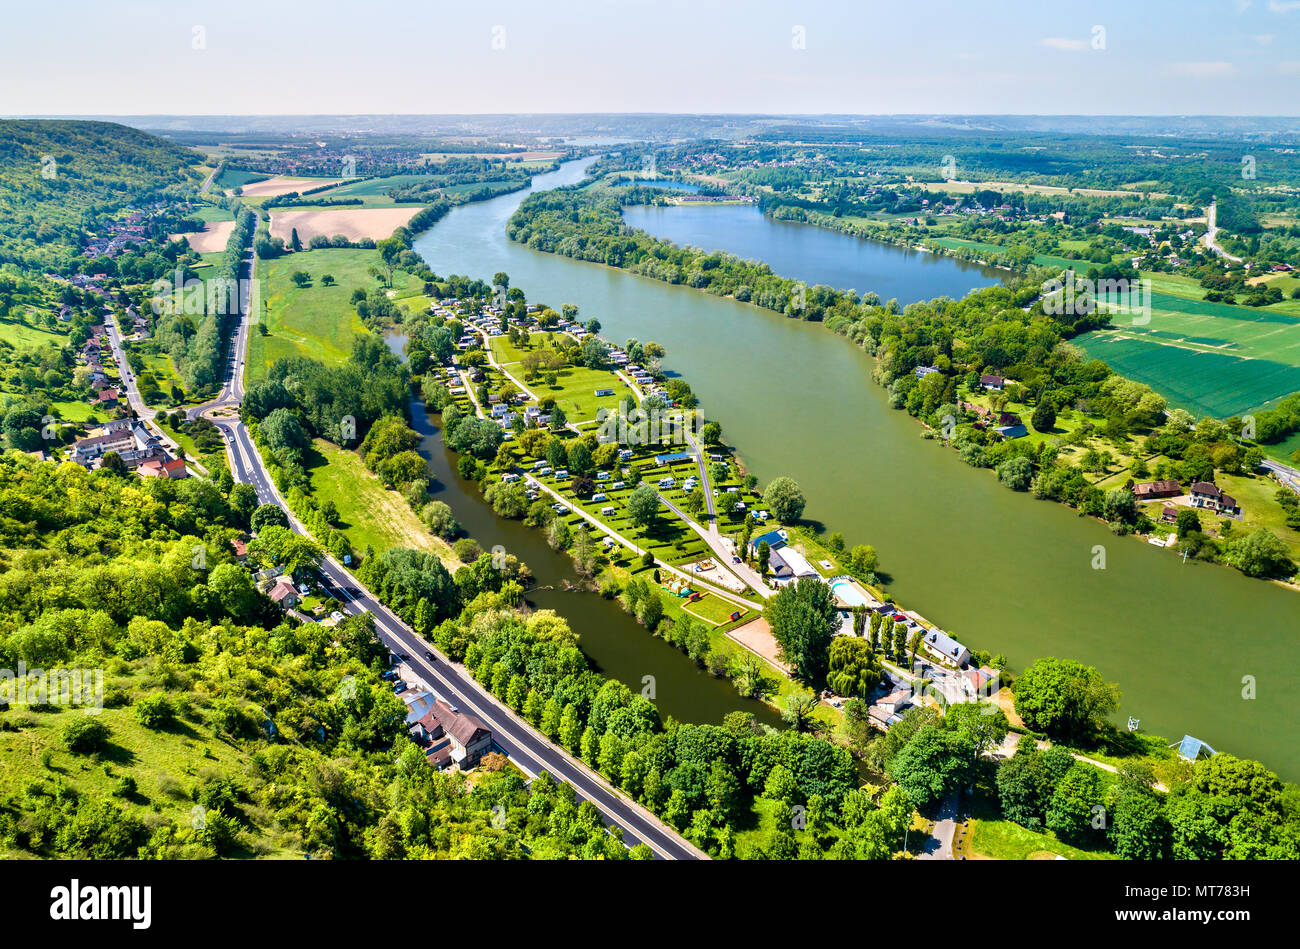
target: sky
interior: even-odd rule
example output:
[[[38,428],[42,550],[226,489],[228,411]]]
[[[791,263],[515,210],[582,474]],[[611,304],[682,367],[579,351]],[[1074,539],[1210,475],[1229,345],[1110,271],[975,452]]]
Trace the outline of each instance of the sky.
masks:
[[[1300,0],[889,0],[530,0],[523,2],[424,0],[222,0],[213,3],[190,0],[47,0],[6,5],[0,44],[0,115],[50,115],[620,112],[1300,115]]]

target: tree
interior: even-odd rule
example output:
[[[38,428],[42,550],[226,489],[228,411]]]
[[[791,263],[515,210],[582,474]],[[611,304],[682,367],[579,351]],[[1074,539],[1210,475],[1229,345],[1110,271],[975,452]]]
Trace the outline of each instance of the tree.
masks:
[[[1015,710],[1028,727],[1070,742],[1087,744],[1093,741],[1108,715],[1118,707],[1120,695],[1117,685],[1104,681],[1096,669],[1076,661],[1046,657],[1036,661],[1014,682]]]
[[[878,565],[878,555],[876,549],[870,545],[858,545],[852,548],[849,559],[849,569],[854,575],[864,578],[875,571]]]
[[[1177,514],[1175,524],[1177,534],[1179,538],[1184,538],[1193,533],[1202,531],[1198,512],[1191,508],[1180,508]]]
[[[806,499],[798,485],[793,479],[783,476],[777,478],[768,485],[763,496],[763,504],[782,523],[793,523],[799,520],[804,510]]]
[[[299,270],[291,274],[291,281],[299,288],[305,288],[311,281],[310,274],[305,271]]]
[[[720,444],[722,433],[722,426],[716,421],[709,421],[701,428],[701,436],[705,445],[714,446]]]
[[[1028,489],[1032,481],[1033,475],[1033,464],[1028,458],[1017,456],[1006,460],[997,466],[996,472],[999,479],[1003,484],[1017,491],[1023,491]]]
[[[1106,520],[1113,523],[1131,524],[1136,520],[1138,511],[1135,496],[1131,491],[1125,488],[1115,488],[1106,492],[1103,504],[1104,515]]]
[[[870,644],[856,637],[834,636],[829,646],[828,661],[827,687],[840,696],[866,698],[881,680],[882,672],[878,657],[871,651]]]
[[[1053,431],[1056,420],[1056,413],[1051,403],[1045,400],[1041,400],[1032,414],[1031,419],[1032,424],[1036,431],[1046,433]]]
[[[817,578],[803,577],[794,584],[787,584],[770,600],[766,614],[774,636],[781,648],[783,658],[793,666],[796,673],[806,683],[819,685],[824,681],[829,665],[829,648],[839,621],[834,596],[827,585]]]
[[[659,499],[657,493],[653,487],[647,484],[640,484],[628,498],[627,507],[630,518],[634,526],[643,531],[647,531],[655,524],[658,515]]]
[[[1150,860],[1166,858],[1170,844],[1170,827],[1164,812],[1164,802],[1147,788],[1130,787],[1122,791],[1115,805],[1110,830],[1110,839],[1117,855],[1125,860]]]
[[[1006,737],[1011,726],[1003,710],[990,703],[969,702],[950,705],[944,716],[945,727],[964,735],[971,741],[977,759],[992,749],[999,746]]]
[[[79,755],[99,753],[107,747],[110,734],[108,726],[92,717],[77,715],[62,729],[62,738],[69,751]]]
[[[134,709],[137,720],[145,727],[154,730],[168,727],[174,723],[176,715],[175,707],[169,698],[163,693],[150,693],[139,698],[133,704]]]
[[[1249,576],[1285,579],[1295,573],[1295,565],[1290,558],[1288,548],[1273,532],[1261,526],[1248,535],[1229,543],[1226,554],[1226,561]]]
[[[445,502],[435,500],[426,503],[421,512],[421,517],[428,528],[436,535],[445,539],[450,539],[459,531],[459,525],[450,508]]]
[[[1102,789],[1098,771],[1093,765],[1076,761],[1057,785],[1048,804],[1045,823],[1063,841],[1074,844],[1086,843],[1094,834],[1094,821],[1097,814],[1094,809],[1102,804]]]
[[[274,504],[262,504],[256,508],[250,518],[250,528],[253,532],[257,533],[270,526],[288,527],[289,523],[287,515],[282,508]]]
[[[928,809],[968,781],[973,755],[973,745],[965,735],[929,724],[921,727],[891,761],[887,773],[906,793],[911,803],[920,810]]]
[[[225,614],[241,622],[248,622],[254,618],[257,607],[257,592],[248,571],[236,564],[225,563],[216,565],[209,573],[207,586]]]

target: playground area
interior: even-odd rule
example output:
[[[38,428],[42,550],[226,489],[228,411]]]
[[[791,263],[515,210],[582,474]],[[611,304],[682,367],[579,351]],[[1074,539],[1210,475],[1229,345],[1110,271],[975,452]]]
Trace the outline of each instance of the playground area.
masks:
[[[704,593],[694,593],[681,604],[681,610],[713,626],[721,626],[742,618],[749,610],[715,595]]]
[[[730,571],[722,567],[713,559],[705,559],[684,565],[680,569],[699,577],[702,580],[743,595],[747,590],[746,585]]]

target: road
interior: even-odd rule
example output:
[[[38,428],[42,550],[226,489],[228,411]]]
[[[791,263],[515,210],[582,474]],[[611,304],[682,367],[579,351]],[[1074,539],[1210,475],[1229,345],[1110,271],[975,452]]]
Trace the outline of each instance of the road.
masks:
[[[931,835],[915,859],[922,860],[953,860],[952,844],[955,834],[958,812],[959,794],[955,792],[942,801]]]
[[[494,743],[522,771],[535,778],[542,770],[574,787],[579,799],[592,801],[607,824],[619,826],[628,847],[645,842],[660,859],[707,859],[707,855],[688,842],[644,808],[609,787],[597,774],[540,735],[386,608],[344,566],[327,556],[318,567],[331,596],[350,605],[351,612],[367,611],[373,618],[377,637],[393,652],[410,655],[409,666],[447,702],[478,717],[492,731]],[[242,372],[232,371],[219,398],[202,409],[226,437],[231,475],[239,482],[254,485],[260,503],[274,503],[285,511],[295,531],[307,534],[274,486],[245,425],[230,412],[243,397]],[[234,355],[227,368],[244,366],[250,320],[248,294],[241,299],[241,320],[235,336]],[[256,264],[251,253],[245,261],[250,269]]]
[[[1217,202],[1212,202],[1206,209],[1207,230],[1204,238],[1207,248],[1217,255],[1227,260],[1238,263],[1242,262],[1242,258],[1229,254],[1217,243],[1217,236],[1219,229],[1216,222],[1217,218]]]

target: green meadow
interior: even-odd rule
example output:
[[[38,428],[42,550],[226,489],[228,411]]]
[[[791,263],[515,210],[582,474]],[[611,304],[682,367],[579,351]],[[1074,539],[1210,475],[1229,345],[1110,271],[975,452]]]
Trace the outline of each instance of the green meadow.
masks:
[[[357,287],[368,292],[380,285],[367,270],[381,263],[375,250],[347,248],[330,248],[289,253],[273,260],[259,260],[257,274],[262,283],[263,313],[254,315],[255,324],[249,337],[246,382],[258,382],[277,359],[294,356],[306,356],[330,363],[340,363],[348,357],[355,334],[367,332],[349,298]],[[393,298],[415,310],[428,306],[419,283],[403,272],[394,273]],[[297,270],[310,274],[311,282],[300,289],[290,278]],[[324,275],[332,275],[336,284],[327,287],[321,282]],[[261,333],[260,325],[266,325],[266,336]]]

